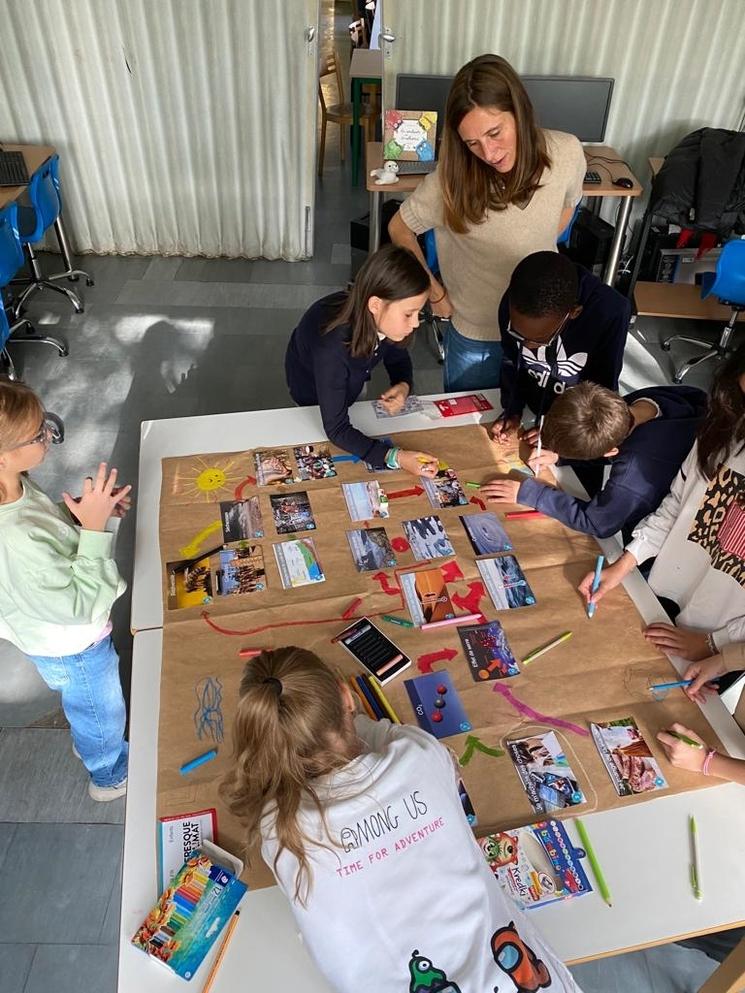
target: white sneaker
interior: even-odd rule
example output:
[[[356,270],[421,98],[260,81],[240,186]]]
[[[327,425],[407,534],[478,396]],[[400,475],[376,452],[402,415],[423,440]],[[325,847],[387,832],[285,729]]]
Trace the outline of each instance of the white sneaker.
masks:
[[[72,751],[73,755],[79,760],[82,761],[80,754],[77,749],[75,745],[74,741],[72,741]]]
[[[103,802],[107,802],[118,798],[126,794],[127,788],[127,777],[119,784],[107,787],[95,785],[91,779],[88,784],[88,791],[89,795],[94,801]]]

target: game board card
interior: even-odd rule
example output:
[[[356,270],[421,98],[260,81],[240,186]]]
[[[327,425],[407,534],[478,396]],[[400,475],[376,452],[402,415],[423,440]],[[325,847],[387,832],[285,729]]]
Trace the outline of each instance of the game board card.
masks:
[[[476,555],[493,554],[512,550],[512,543],[503,526],[495,514],[490,512],[480,512],[467,515],[461,515],[460,519]]]
[[[254,454],[257,481],[259,485],[285,484],[294,482],[294,476],[292,459],[288,450],[284,449],[256,450]]]
[[[404,685],[420,726],[438,739],[472,730],[472,725],[469,720],[448,672],[438,671],[407,680]]]
[[[417,561],[423,561],[455,554],[440,518],[436,515],[432,515],[402,522],[402,527],[414,555]]]
[[[258,495],[244,500],[224,502],[220,503],[223,537],[224,543],[229,544],[235,542],[264,537],[263,524]]]
[[[370,528],[366,529],[350,530],[346,532],[348,542],[358,571],[377,571],[383,569],[396,567],[396,558],[384,528]]]
[[[585,798],[571,769],[555,732],[551,731],[519,739],[506,741],[508,751],[534,812],[547,813],[584,803]]]
[[[402,671],[411,665],[411,660],[367,618],[359,618],[332,640],[339,643],[373,676],[377,679],[381,686],[386,684]]]
[[[335,477],[337,473],[331,455],[329,446],[324,444],[306,445],[293,448],[293,452],[298,470],[298,477],[301,481],[321,479]]]
[[[493,409],[492,405],[483,394],[471,394],[460,397],[454,397],[446,399],[436,400],[434,402],[440,413],[444,417],[451,417],[476,412],[484,411]]]
[[[445,581],[439,568],[434,568],[400,574],[399,580],[406,604],[412,619],[417,626],[455,617],[454,609],[448,593]]]
[[[402,416],[413,413],[418,413],[422,411],[422,402],[420,398],[416,396],[410,395],[406,399],[403,408],[395,414],[391,414],[380,400],[374,401],[373,406],[377,418],[387,418],[397,416]]]
[[[507,642],[506,636],[501,624],[497,620],[482,624],[458,626],[458,632],[473,681],[479,682],[509,677],[520,674],[519,666]]]
[[[510,554],[495,558],[477,559],[476,563],[496,610],[510,609],[534,605],[537,601],[515,557]]]
[[[274,523],[278,534],[286,534],[315,529],[316,525],[311,508],[307,491],[296,491],[270,495],[270,501]]]
[[[615,788],[619,796],[629,796],[649,791],[664,789],[668,785],[655,758],[632,717],[628,717],[604,723],[591,723],[590,727],[594,741]]]
[[[247,594],[266,590],[266,579],[263,554],[261,546],[244,543],[237,547],[222,549],[219,553],[219,563],[215,571],[215,592],[220,596]]]
[[[377,481],[342,483],[342,489],[350,517],[354,521],[389,517],[388,498]]]
[[[301,538],[281,543],[274,543],[273,548],[283,588],[288,589],[325,581],[325,577],[318,559],[312,538]]]
[[[437,509],[449,507],[467,505],[468,501],[455,472],[445,463],[439,462],[437,475],[433,478],[423,477],[421,481],[427,495],[433,508]]]
[[[179,609],[211,603],[214,595],[214,570],[220,549],[214,549],[193,558],[166,564],[168,599],[168,610]]]

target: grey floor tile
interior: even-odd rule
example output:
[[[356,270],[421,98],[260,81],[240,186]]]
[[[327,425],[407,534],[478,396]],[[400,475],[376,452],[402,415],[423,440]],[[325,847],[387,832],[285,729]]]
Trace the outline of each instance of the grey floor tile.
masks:
[[[674,990],[678,993],[696,993],[718,966],[718,963],[699,951],[682,947],[673,943],[645,950],[653,990],[663,990],[667,988]]]
[[[320,261],[315,258],[313,260],[293,262],[289,264],[281,261],[257,260],[252,263],[251,282],[261,284],[293,284],[315,287],[326,285],[337,288],[344,288],[349,277],[349,264],[336,264]]]
[[[32,944],[21,945],[0,943],[0,993],[24,993],[28,976],[31,969],[36,950],[36,946]]]
[[[679,993],[673,984],[653,988],[645,951],[587,962],[571,968],[572,975],[584,993],[650,993]]]
[[[349,243],[335,243],[332,245],[331,258],[331,263],[335,265],[344,265],[349,266],[351,263],[351,247]]]
[[[142,278],[144,280],[152,282],[163,282],[170,281],[174,279],[184,259],[180,257],[163,257],[153,256]]]
[[[39,675],[34,665],[14,646],[7,642],[0,641],[0,727],[23,727],[56,710],[59,705],[59,694],[49,689]]]
[[[5,943],[94,943],[98,941],[117,873],[123,841],[123,828],[117,825],[75,824],[20,824],[17,829],[6,854],[2,899],[0,903],[0,933]],[[94,988],[81,985],[78,989]]]
[[[5,728],[0,735],[0,794],[3,798],[3,816],[6,820],[29,825],[38,822],[52,825],[59,822],[74,823],[119,824],[123,822],[124,798],[105,803],[98,803],[90,799],[87,792],[88,775],[81,763],[72,753],[70,732],[66,730],[26,728]],[[19,840],[17,835],[10,844],[15,845]]]
[[[116,987],[118,950],[116,945],[47,944],[38,946],[23,993],[83,993],[115,993]]]
[[[115,871],[113,884],[98,940],[99,944],[113,944],[118,941],[120,928],[121,894],[122,880],[122,869],[123,851],[120,850]]]
[[[341,283],[335,282],[329,285],[291,285],[287,283],[244,283],[181,281],[166,283],[139,281],[127,281],[115,302],[133,305],[167,307],[171,305],[198,308],[243,307],[256,307],[307,308],[317,299],[339,289]]]
[[[11,843],[16,830],[17,824],[4,821],[0,821],[0,868],[2,868],[3,863],[7,850]]]

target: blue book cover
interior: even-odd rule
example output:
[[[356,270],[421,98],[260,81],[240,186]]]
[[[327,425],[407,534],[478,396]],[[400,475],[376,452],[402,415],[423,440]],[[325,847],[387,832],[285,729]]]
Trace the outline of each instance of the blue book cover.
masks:
[[[160,897],[157,903],[132,939],[133,944],[186,980],[190,980],[237,908],[248,887],[237,878],[234,867],[228,868],[214,859],[218,850],[213,846],[203,845],[201,849],[192,853]]]

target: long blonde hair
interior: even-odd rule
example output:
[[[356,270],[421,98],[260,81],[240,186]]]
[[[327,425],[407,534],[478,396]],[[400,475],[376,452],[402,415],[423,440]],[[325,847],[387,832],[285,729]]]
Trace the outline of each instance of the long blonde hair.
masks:
[[[340,678],[312,652],[292,646],[263,652],[247,664],[240,685],[240,696],[233,728],[233,766],[220,785],[220,793],[232,812],[246,825],[246,848],[250,847],[259,837],[262,815],[273,814],[278,845],[274,868],[283,850],[289,851],[299,862],[294,898],[303,904],[313,879],[305,847],[311,841],[303,833],[297,821],[301,804],[307,798],[315,805],[325,826],[324,810],[314,782],[317,778],[342,767],[350,761],[350,756],[338,747],[340,741],[352,745],[355,737],[351,714],[345,708],[341,692]]]
[[[456,233],[466,233],[468,226],[483,223],[488,210],[504,210],[508,205],[527,201],[538,187],[542,171],[551,165],[543,132],[538,128],[530,99],[520,77],[506,60],[494,54],[483,54],[461,68],[455,77],[448,96],[445,114],[445,124],[438,168],[444,203],[445,225]],[[460,137],[458,129],[464,117],[475,108],[491,108],[512,113],[515,119],[517,148],[515,165],[509,174],[502,176],[490,165],[482,161],[468,149]]]
[[[37,427],[44,415],[43,405],[32,389],[23,383],[0,376],[0,453],[7,451],[25,440],[30,430]],[[4,489],[0,483],[0,503],[7,497]]]

